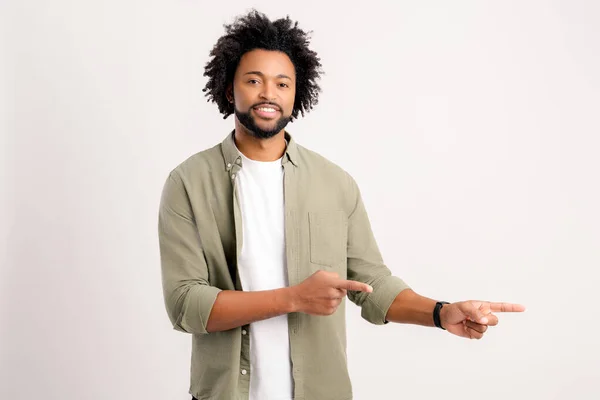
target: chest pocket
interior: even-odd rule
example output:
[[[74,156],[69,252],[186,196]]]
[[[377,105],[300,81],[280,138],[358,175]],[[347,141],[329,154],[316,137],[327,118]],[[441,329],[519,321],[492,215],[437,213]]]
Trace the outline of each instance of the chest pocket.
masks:
[[[341,210],[333,210],[331,211],[323,211],[309,212],[310,257],[311,263],[334,267],[346,262],[347,242],[347,219],[345,213]]]

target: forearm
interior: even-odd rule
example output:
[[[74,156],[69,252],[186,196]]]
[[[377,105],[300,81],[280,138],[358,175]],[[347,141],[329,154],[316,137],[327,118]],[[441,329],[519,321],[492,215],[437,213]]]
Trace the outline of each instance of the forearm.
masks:
[[[207,325],[207,332],[225,331],[254,322],[290,313],[295,310],[291,287],[273,290],[248,292],[243,291],[223,290],[218,295],[211,311]]]
[[[391,322],[413,324],[434,327],[433,318],[433,311],[435,307],[436,300],[421,296],[410,289],[405,289],[396,297],[389,309],[386,316],[386,320]]]

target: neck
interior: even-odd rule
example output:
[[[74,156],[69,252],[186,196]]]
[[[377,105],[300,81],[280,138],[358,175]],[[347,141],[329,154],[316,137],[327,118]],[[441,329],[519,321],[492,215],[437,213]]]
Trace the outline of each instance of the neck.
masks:
[[[259,161],[275,161],[281,158],[285,152],[286,147],[285,134],[285,130],[282,130],[271,138],[265,139],[257,138],[248,132],[246,128],[242,126],[236,118],[235,131],[234,140],[237,148],[249,159]]]

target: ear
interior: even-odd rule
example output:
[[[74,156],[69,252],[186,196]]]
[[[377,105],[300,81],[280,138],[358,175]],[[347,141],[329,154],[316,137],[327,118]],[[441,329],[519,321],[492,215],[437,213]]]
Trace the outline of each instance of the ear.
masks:
[[[234,102],[233,89],[233,85],[230,83],[227,87],[226,92],[226,96],[229,102],[232,103]]]

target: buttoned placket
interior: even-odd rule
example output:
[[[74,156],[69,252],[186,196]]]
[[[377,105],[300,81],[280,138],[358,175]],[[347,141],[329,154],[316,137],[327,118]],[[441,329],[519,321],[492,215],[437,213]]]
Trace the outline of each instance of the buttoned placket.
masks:
[[[242,218],[237,186],[239,172],[242,167],[242,160],[240,155],[232,162],[227,162],[227,170],[232,186],[235,231],[236,245],[236,290],[242,290],[241,282],[239,272],[237,265],[242,249],[243,239]],[[239,371],[239,391],[243,399],[247,400],[249,396],[250,376],[251,372],[250,365],[250,350],[249,335],[250,329],[249,325],[244,325],[239,329],[241,337],[241,349]]]
[[[294,166],[289,160],[286,153],[282,162],[284,173],[284,199],[285,221],[286,261],[288,275],[288,283],[290,287],[300,283],[299,256],[299,228],[297,212],[295,207],[296,191],[297,186],[294,183],[295,172]],[[302,349],[302,345],[299,333],[299,324],[300,322],[298,313],[290,313],[288,316],[288,330],[292,363],[292,372],[294,383],[294,400],[304,400],[304,389],[302,369],[303,358]]]
[[[293,200],[297,194],[296,187],[293,183],[294,165],[290,162],[286,152],[282,160],[282,166],[284,170],[284,222],[286,249],[286,261],[288,273],[288,285],[292,286],[300,283],[299,258],[299,231],[296,211]],[[302,373],[303,356],[300,335],[299,313],[289,313],[288,322],[294,386],[294,400],[304,400],[304,389]],[[234,211],[234,219],[236,243],[236,265],[242,250],[243,240],[242,218],[237,185],[239,172],[242,168],[242,158],[239,154],[233,162],[228,162],[226,167],[232,184]],[[250,350],[249,337],[251,333],[250,325],[245,325],[240,328],[241,336],[241,348],[239,376],[240,393],[248,400],[249,394],[250,376],[251,372],[250,365]],[[242,290],[238,267],[236,269],[236,290]]]

